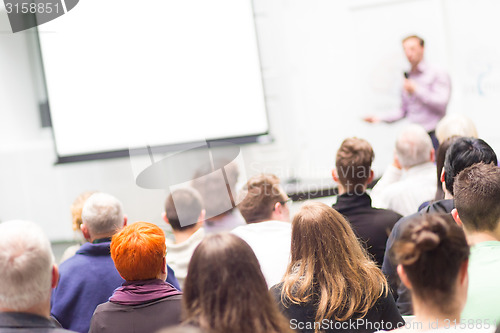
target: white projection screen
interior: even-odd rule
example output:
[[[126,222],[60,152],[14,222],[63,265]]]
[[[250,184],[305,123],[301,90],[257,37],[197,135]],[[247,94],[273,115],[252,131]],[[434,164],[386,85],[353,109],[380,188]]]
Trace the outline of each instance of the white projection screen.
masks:
[[[38,27],[40,46],[57,154],[60,163],[128,155],[129,150],[153,147],[174,150],[187,143],[233,139],[233,142],[255,142],[259,136],[268,133],[268,124],[256,33],[251,0],[83,0],[63,16]]]

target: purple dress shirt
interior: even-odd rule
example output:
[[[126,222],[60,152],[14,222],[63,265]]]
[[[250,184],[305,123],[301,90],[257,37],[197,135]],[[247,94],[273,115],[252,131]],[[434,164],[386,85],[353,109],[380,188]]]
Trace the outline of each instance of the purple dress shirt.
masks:
[[[409,72],[409,78],[415,82],[416,87],[414,93],[410,94],[404,90],[402,93],[402,103],[399,112],[390,115],[382,119],[384,122],[393,122],[406,117],[410,122],[422,125],[428,132],[435,130],[437,124],[445,115],[451,92],[451,83],[448,74],[421,61],[418,65],[416,69]]]

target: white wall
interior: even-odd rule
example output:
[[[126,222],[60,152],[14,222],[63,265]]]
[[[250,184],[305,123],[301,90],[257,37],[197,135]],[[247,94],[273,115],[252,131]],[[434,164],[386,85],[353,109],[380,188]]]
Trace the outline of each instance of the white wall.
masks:
[[[403,124],[370,126],[359,119],[367,113],[382,113],[398,105],[398,94],[402,70],[406,64],[400,46],[400,39],[410,33],[421,34],[426,40],[426,56],[430,62],[437,63],[448,69],[452,78],[453,90],[449,111],[469,114],[476,122],[481,136],[500,153],[500,132],[496,130],[500,107],[500,46],[495,43],[500,26],[495,15],[499,12],[499,2],[492,0],[255,0],[256,20],[258,29],[271,130],[275,140],[274,144],[247,146],[242,151],[247,175],[263,171],[275,172],[282,177],[323,178],[327,181],[337,148],[345,137],[355,135],[366,138],[373,143],[376,152],[375,169],[379,174],[391,159],[394,136]],[[165,195],[163,191],[145,190],[135,186],[135,177],[148,158],[139,157],[64,165],[53,165],[56,159],[50,130],[41,129],[37,106],[43,92],[40,88],[38,66],[31,31],[12,35],[4,11],[0,16],[0,188],[0,220],[18,218],[31,219],[41,224],[54,241],[72,238],[69,207],[74,198],[83,190],[99,190],[109,192],[122,200],[131,221],[143,220],[161,224],[160,216]]]

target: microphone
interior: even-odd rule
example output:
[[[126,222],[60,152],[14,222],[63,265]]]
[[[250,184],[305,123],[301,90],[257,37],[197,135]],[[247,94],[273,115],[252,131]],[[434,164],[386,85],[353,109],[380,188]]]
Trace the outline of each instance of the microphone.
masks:
[[[404,74],[404,76],[407,80],[409,77],[409,73],[405,71]]]

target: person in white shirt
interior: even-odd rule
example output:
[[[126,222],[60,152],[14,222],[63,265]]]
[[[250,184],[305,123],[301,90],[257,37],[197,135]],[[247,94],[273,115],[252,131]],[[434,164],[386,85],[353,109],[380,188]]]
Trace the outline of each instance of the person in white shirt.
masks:
[[[416,212],[421,204],[434,198],[436,190],[436,167],[434,163],[434,151],[431,140],[424,128],[418,125],[414,124],[405,128],[398,137],[396,144],[393,164],[389,166],[381,178],[372,190],[371,194],[373,206],[379,208],[390,209],[404,216],[412,214]]]
[[[238,236],[247,242],[255,253],[260,265],[269,288],[280,282],[285,272],[290,259],[291,235],[290,213],[288,205],[288,197],[281,187],[279,179],[276,175],[264,174],[250,178],[240,194],[240,202],[238,207],[247,224],[234,229],[232,233]]]
[[[193,188],[187,187],[172,192],[167,198],[163,215],[163,220],[171,226],[175,240],[166,239],[167,252],[166,257],[167,264],[173,269],[181,287],[183,286],[187,273],[189,262],[195,249],[205,236],[205,232],[202,226],[205,216],[205,212],[202,199],[199,193]]]

